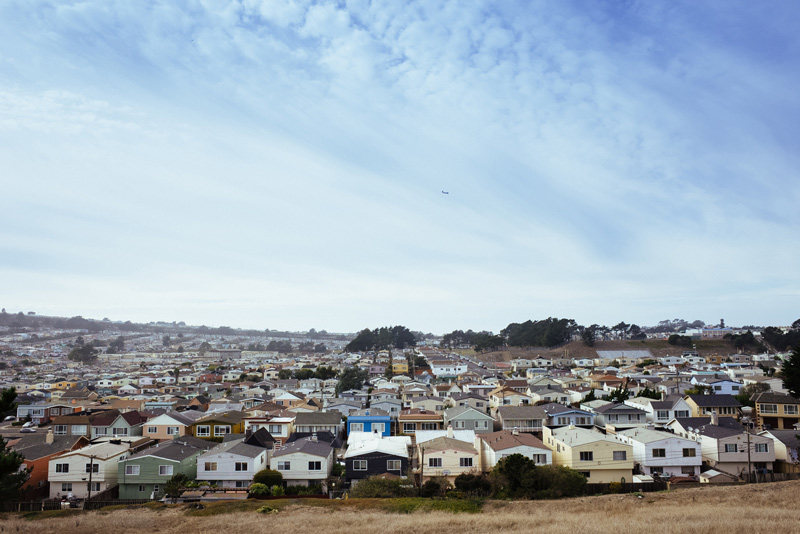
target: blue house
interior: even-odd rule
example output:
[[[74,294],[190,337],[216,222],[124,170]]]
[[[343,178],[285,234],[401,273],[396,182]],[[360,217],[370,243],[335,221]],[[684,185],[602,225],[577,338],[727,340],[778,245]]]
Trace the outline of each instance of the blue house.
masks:
[[[368,408],[352,412],[348,417],[347,424],[347,435],[354,431],[359,432],[364,432],[377,433],[383,436],[391,436],[391,421],[389,413],[387,411],[375,408]]]

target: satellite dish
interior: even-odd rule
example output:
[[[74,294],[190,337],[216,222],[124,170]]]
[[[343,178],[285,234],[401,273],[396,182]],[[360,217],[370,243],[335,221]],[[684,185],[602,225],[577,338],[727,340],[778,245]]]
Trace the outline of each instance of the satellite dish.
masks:
[[[689,427],[688,425],[687,429],[690,433],[691,432],[695,430],[690,426]]]

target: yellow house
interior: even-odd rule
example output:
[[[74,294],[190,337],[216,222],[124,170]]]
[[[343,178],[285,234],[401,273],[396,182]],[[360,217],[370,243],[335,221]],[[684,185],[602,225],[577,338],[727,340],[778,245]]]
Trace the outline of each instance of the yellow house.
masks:
[[[407,362],[403,361],[397,361],[392,363],[392,370],[394,374],[407,374],[409,370]]]
[[[212,413],[194,422],[189,428],[189,432],[195,437],[212,440],[221,441],[226,434],[244,434],[244,418],[246,414],[239,412],[230,411],[222,413]]]
[[[61,380],[51,384],[51,389],[62,390],[66,390],[77,386],[77,381]]]
[[[554,465],[562,465],[578,471],[585,475],[590,483],[631,482],[634,464],[633,457],[633,447],[617,440],[612,436],[603,434],[599,431],[571,426],[558,428],[552,428],[545,426],[543,430],[543,443],[552,450]]]

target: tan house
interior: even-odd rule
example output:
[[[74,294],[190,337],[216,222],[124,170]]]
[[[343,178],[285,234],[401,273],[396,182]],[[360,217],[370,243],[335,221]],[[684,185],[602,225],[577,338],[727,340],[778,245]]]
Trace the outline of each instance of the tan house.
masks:
[[[589,483],[595,483],[628,482],[632,481],[634,463],[632,446],[621,442],[596,430],[571,426],[558,428],[551,428],[546,426],[543,430],[543,442],[553,453],[553,465],[562,465],[579,471],[587,478]]]
[[[404,434],[413,434],[419,430],[441,430],[443,425],[443,415],[429,410],[417,408],[401,410],[398,416],[398,420],[400,427],[400,431]]]
[[[757,427],[761,430],[792,430],[796,424],[800,423],[800,400],[788,394],[771,391],[765,391],[752,398],[755,403],[756,409],[756,421]]]
[[[424,483],[434,477],[445,477],[452,483],[458,475],[471,472],[479,473],[481,469],[480,462],[480,454],[473,444],[453,438],[451,432],[449,437],[443,436],[418,444],[417,449],[419,460],[421,481]]]

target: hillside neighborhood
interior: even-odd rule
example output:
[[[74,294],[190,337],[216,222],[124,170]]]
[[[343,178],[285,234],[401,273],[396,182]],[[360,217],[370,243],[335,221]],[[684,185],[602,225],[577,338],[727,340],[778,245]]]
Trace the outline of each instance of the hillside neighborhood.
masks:
[[[789,353],[733,351],[723,355],[676,349],[672,355],[656,356],[643,345],[626,350],[605,350],[598,344],[592,357],[545,357],[533,354],[500,361],[461,347],[448,347],[431,340],[399,349],[346,351],[347,339],[325,333],[269,340],[234,334],[140,332],[62,328],[0,334],[0,390],[16,395],[0,430],[9,450],[21,454],[28,476],[17,500],[66,503],[171,499],[186,502],[248,498],[264,470],[279,473],[278,482],[268,488],[270,495],[309,494],[343,497],[368,479],[399,480],[409,487],[421,488],[432,481],[450,488],[465,477],[488,474],[516,454],[539,466],[563,466],[583,476],[588,485],[637,484],[643,491],[658,484],[726,484],[794,479],[800,471],[800,400],[787,392],[779,373]],[[82,347],[95,347],[92,358],[75,359]]]

